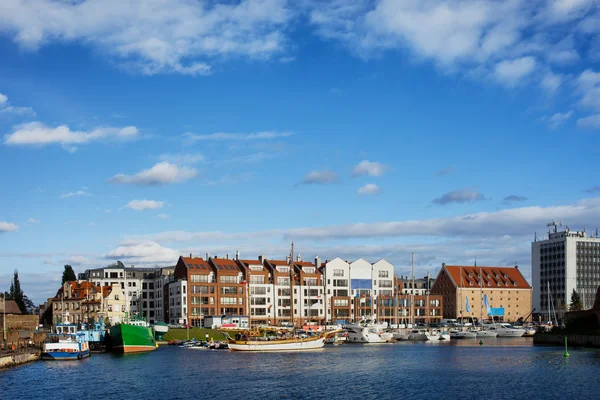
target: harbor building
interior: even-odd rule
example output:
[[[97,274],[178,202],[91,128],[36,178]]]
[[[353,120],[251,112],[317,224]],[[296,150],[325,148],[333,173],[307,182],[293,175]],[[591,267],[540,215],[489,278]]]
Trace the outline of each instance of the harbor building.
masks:
[[[574,289],[582,299],[584,309],[593,308],[596,292],[600,284],[600,239],[597,232],[591,236],[585,231],[571,231],[568,226],[564,231],[558,231],[561,222],[553,222],[548,225],[549,229],[547,237],[540,241],[536,236],[532,244],[531,258],[533,293],[533,306],[538,314],[546,319],[558,311],[561,306],[569,304],[571,295]]]
[[[219,289],[216,273],[208,262],[200,257],[193,257],[190,253],[190,257],[186,257],[180,256],[176,265],[174,274],[176,281],[169,284],[169,292],[172,286],[182,285],[180,295],[184,290],[184,285],[176,283],[182,280],[188,281],[185,287],[187,294],[184,294],[179,311],[170,308],[170,316],[174,314],[185,316],[183,323],[195,326],[202,326],[204,317],[217,315],[218,302],[218,298],[217,294]]]
[[[110,287],[115,284],[120,285],[122,290],[126,293],[129,304],[126,311],[131,315],[136,315],[147,320],[149,322],[161,321],[165,319],[165,311],[166,305],[163,300],[163,288],[165,280],[174,273],[175,267],[160,268],[156,267],[151,268],[129,267],[125,267],[122,263],[118,262],[106,267],[86,270],[84,273],[79,274],[78,279],[79,282],[86,281],[94,283],[97,286]]]
[[[236,255],[236,261],[244,273],[246,283],[248,288],[246,292],[249,296],[245,303],[251,308],[249,314],[252,324],[265,325],[271,325],[275,319],[273,305],[275,305],[272,275],[269,268],[259,259],[253,260],[245,260],[239,259],[239,252]]]
[[[276,324],[287,325],[292,325],[292,309],[294,309],[294,321],[298,316],[297,298],[295,305],[292,305],[292,297],[291,293],[292,287],[291,283],[290,260],[268,260],[265,255],[258,257],[270,271],[273,278],[274,306],[274,315]],[[295,288],[295,294],[297,297],[297,288]]]
[[[113,325],[124,321],[126,313],[126,303],[124,293],[118,283],[108,286],[97,286],[90,282],[85,281],[81,282],[69,281],[64,283],[58,291],[55,297],[48,299],[48,306],[52,308],[53,324],[67,322],[72,323],[91,323],[100,321],[101,317],[107,323]]]
[[[350,295],[350,265],[345,261],[339,258],[334,258],[336,259],[325,261],[320,268],[323,278],[325,291],[324,293],[326,320],[338,324],[347,324],[353,321],[352,310],[352,298]]]
[[[229,255],[225,258],[211,257],[207,254],[207,259],[216,275],[217,285],[217,300],[216,315],[247,315],[246,310],[246,286],[243,271],[235,260],[229,259]]]
[[[303,326],[308,324],[317,325],[323,325],[325,318],[323,296],[323,288],[322,273],[317,267],[319,263],[318,256],[313,263],[304,261],[298,256],[297,260],[293,264],[295,280],[294,284],[298,286],[298,290],[294,292],[294,304],[298,309],[299,322]]]
[[[176,281],[170,282],[166,285],[168,296],[168,311],[166,314],[166,323],[179,325],[180,324],[187,324],[189,320],[188,317],[188,289],[187,285],[188,283],[187,279],[182,279]],[[192,296],[192,301],[197,302],[196,298]]]
[[[452,319],[467,318],[479,319],[481,315],[485,320],[489,315],[493,315],[497,321],[517,321],[530,315],[532,310],[532,289],[519,270],[518,266],[512,267],[466,266],[448,266],[442,263],[442,267],[431,290],[431,295],[443,295],[443,317]]]
[[[418,278],[413,280],[408,276],[400,276],[399,280],[402,284],[401,293],[408,294],[412,293],[416,295],[426,295],[430,290],[433,286],[435,282],[435,278],[430,277]]]

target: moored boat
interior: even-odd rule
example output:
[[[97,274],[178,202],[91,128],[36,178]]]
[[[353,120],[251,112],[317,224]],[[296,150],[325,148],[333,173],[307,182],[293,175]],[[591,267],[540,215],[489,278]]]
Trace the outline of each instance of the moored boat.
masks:
[[[453,339],[475,339],[478,337],[477,336],[476,332],[472,331],[452,330],[450,332],[450,338]]]
[[[83,333],[57,333],[55,334],[49,334],[42,347],[41,360],[79,360],[90,355],[89,343]]]
[[[148,327],[144,321],[138,321],[132,320],[126,323],[123,323],[112,326],[109,331],[111,347],[113,352],[124,353],[131,353],[152,351],[156,349],[157,346],[150,327]]]
[[[326,335],[319,335],[306,338],[298,337],[283,339],[278,339],[270,340],[270,338],[258,337],[251,337],[245,336],[237,340],[230,339],[227,343],[230,351],[292,351],[315,350],[322,348],[325,345]]]
[[[156,341],[157,340],[162,340],[162,337],[167,333],[168,333],[169,328],[167,324],[163,322],[156,322],[153,326]]]

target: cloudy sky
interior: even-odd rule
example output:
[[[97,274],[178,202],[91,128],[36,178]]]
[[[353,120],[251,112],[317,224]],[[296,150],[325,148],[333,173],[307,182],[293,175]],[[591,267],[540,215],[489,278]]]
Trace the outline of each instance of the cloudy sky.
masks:
[[[138,266],[173,265],[180,254],[233,254],[238,249],[243,257],[285,257],[293,240],[303,258],[389,259],[399,274],[409,274],[411,252],[416,253],[417,275],[436,274],[442,263],[517,265],[530,277],[530,243],[536,231],[542,237],[553,218],[575,229],[600,227],[600,180],[595,166],[600,140],[600,6],[598,0],[473,0],[346,0],[320,1],[252,0],[219,2],[196,0],[3,0],[0,14],[0,213],[0,288],[8,288],[13,269],[18,268],[25,293],[39,303],[56,291],[64,263],[72,264],[77,273],[118,260]]]

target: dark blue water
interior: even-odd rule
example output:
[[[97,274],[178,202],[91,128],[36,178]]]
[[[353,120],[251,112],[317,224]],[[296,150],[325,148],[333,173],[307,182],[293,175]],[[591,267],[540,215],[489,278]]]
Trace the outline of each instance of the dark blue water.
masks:
[[[0,399],[280,399],[396,399],[400,398],[423,399],[600,399],[600,351],[569,349],[570,358],[563,358],[564,349],[555,347],[533,347],[531,338],[489,340],[481,347],[474,341],[453,341],[449,343],[403,343],[379,345],[349,345],[326,347],[320,351],[300,353],[243,353],[223,351],[197,350],[166,346],[148,354],[120,356],[108,354],[96,355],[79,362],[37,362],[0,372]]]

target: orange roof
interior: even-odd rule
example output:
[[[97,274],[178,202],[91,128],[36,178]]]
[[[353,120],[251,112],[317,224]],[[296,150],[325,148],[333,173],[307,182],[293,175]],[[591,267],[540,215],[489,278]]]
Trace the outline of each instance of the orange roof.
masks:
[[[211,258],[210,261],[216,268],[218,273],[223,273],[225,274],[230,273],[234,273],[236,274],[240,272],[240,268],[235,260],[224,258]]]
[[[298,262],[294,262],[295,265],[303,267],[305,266],[309,267],[315,267],[314,263],[310,262],[302,261]]]
[[[267,260],[271,265],[278,266],[289,266],[289,262],[285,260]]]
[[[237,260],[240,262],[247,265],[247,266],[252,265],[263,265],[261,261],[257,259],[255,260],[245,260],[239,259],[241,260]]]
[[[182,257],[182,258],[188,269],[194,270],[198,270],[198,272],[211,272],[212,270],[207,261],[199,257],[194,258],[186,257]]]
[[[457,287],[471,287],[480,285],[480,281],[479,274],[482,273],[482,286],[485,288],[506,288],[527,289],[531,288],[517,267],[501,267],[479,266],[445,266],[446,269]]]

